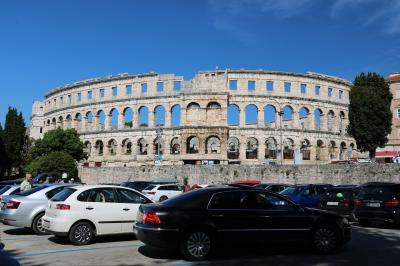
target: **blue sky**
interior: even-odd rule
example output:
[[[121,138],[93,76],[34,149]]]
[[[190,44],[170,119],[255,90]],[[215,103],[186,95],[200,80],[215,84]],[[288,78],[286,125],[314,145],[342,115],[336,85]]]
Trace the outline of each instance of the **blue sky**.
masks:
[[[8,106],[13,106],[22,111],[28,124],[33,101],[42,99],[46,91],[61,85],[93,77],[126,72],[133,74],[154,71],[161,73],[174,73],[190,78],[199,70],[232,68],[261,69],[301,72],[315,71],[352,80],[360,71],[375,71],[385,75],[400,70],[400,1],[396,0],[199,0],[119,1],[93,0],[23,1],[0,1],[0,120],[3,124]]]

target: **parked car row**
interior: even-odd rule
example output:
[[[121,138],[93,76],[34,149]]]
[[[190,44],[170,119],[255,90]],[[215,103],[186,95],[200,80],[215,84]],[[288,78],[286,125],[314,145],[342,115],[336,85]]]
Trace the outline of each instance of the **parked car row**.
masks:
[[[57,237],[68,239],[75,245],[83,245],[90,244],[96,236],[115,234],[136,234],[137,238],[148,245],[163,248],[176,247],[187,260],[204,260],[221,244],[245,245],[249,243],[274,242],[301,242],[307,244],[319,253],[330,253],[335,251],[351,239],[351,227],[349,221],[354,221],[357,217],[362,226],[374,221],[399,222],[400,207],[400,185],[391,183],[368,183],[361,186],[334,186],[327,184],[305,184],[301,185],[273,184],[232,184],[201,186],[183,194],[179,183],[160,184],[151,183],[140,192],[127,187],[111,185],[87,185],[69,183],[39,185],[20,193],[17,186],[2,187],[1,202],[0,220],[6,224],[22,227],[30,227],[38,234],[52,234]]]

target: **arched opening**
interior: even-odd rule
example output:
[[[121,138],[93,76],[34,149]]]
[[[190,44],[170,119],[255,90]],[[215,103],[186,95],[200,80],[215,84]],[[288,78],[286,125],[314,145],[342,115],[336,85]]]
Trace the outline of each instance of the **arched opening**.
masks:
[[[105,128],[105,114],[103,110],[100,110],[100,112],[99,110],[97,114],[98,118],[98,127],[100,130],[104,130]]]
[[[248,138],[246,142],[246,159],[257,159],[258,157],[258,140],[255,138]]]
[[[178,137],[174,137],[171,141],[171,153],[172,155],[176,155],[180,154],[180,141]]]
[[[155,140],[153,142],[153,148],[154,154],[156,158],[156,160],[161,160],[162,158],[164,148],[163,146],[163,142],[161,138],[155,138]]]
[[[317,140],[316,151],[316,159],[317,161],[322,160],[322,153],[323,145],[324,145],[322,140]]]
[[[187,151],[185,151],[189,154],[195,154],[199,153],[199,139],[197,137],[193,136],[192,136],[188,138],[186,143],[187,147],[186,146]]]
[[[58,120],[59,128],[63,128],[64,126],[64,120],[62,116],[59,116]]]
[[[164,126],[165,124],[165,108],[163,106],[159,105],[154,109],[155,117],[155,126]]]
[[[317,108],[314,111],[314,124],[315,130],[321,130],[321,119],[322,113],[321,109]]]
[[[220,109],[221,107],[221,106],[218,102],[212,101],[214,102],[209,102],[207,106],[207,108],[214,109]]]
[[[299,118],[300,128],[304,130],[309,129],[309,120],[308,122],[309,113],[310,113],[308,108],[304,107],[301,107],[299,111]]]
[[[55,116],[52,120],[52,126],[55,130],[56,126],[56,120]]]
[[[124,128],[132,128],[133,126],[133,113],[132,108],[128,107],[123,110],[124,122]]]
[[[144,138],[140,138],[142,139],[139,139],[137,145],[138,145],[138,149],[139,155],[147,155],[148,144],[146,140]]]
[[[82,128],[82,115],[79,113],[78,112],[75,116],[75,126],[77,131],[80,131]]]
[[[220,140],[219,138],[215,136],[210,136],[206,141],[206,154],[220,154],[221,150],[220,147]]]
[[[115,139],[112,139],[108,141],[108,148],[109,154],[113,156],[117,154],[117,143]]]
[[[340,133],[344,133],[345,128],[344,127],[345,113],[342,111],[340,111],[339,118],[339,131]]]
[[[228,126],[238,126],[239,124],[239,107],[235,104],[229,104],[227,110],[227,118]]]
[[[72,123],[72,117],[70,114],[66,116],[66,122],[68,130],[70,127],[71,129]]]
[[[195,102],[192,102],[187,105],[187,109],[200,109],[200,105],[199,104]]]
[[[274,137],[269,137],[265,142],[265,147],[266,145],[265,152],[265,159],[277,159],[277,142]]]
[[[300,151],[302,155],[303,160],[310,160],[311,155],[310,146],[310,141],[307,139],[305,139],[300,142]]]
[[[341,142],[340,146],[339,157],[340,160],[344,160],[345,158],[346,148],[347,150],[346,144],[345,142]]]
[[[171,121],[172,127],[179,127],[181,122],[181,106],[179,105],[173,105],[171,109]]]
[[[90,156],[91,152],[91,146],[92,146],[90,141],[85,141],[84,144],[84,149],[83,149],[85,154],[89,156]]]
[[[257,106],[253,104],[250,104],[245,107],[245,121],[246,125],[250,125],[257,124],[258,122],[258,110]]]
[[[283,141],[283,159],[294,159],[294,141],[292,139],[288,138]]]
[[[353,151],[355,147],[354,143],[351,143],[348,148],[348,153],[349,159],[352,159],[353,157]]]
[[[336,145],[335,141],[330,141],[329,146],[328,144],[328,149],[329,159],[331,160],[335,158],[335,155]]]
[[[95,146],[96,151],[98,156],[102,156],[104,151],[104,145],[102,141],[101,140],[97,140]]]
[[[334,112],[331,110],[329,110],[327,114],[327,127],[328,131],[332,131],[334,127]]]
[[[118,129],[118,119],[119,113],[117,109],[113,108],[110,112],[111,118],[111,129],[115,130]]]
[[[138,109],[139,115],[139,126],[142,127],[147,127],[149,126],[149,122],[148,120],[149,114],[148,107],[144,106],[142,106]]]
[[[283,107],[282,112],[283,112],[282,116],[282,120],[285,122],[294,120],[293,119],[293,108],[291,106],[287,105],[288,106]]]
[[[227,155],[228,159],[239,159],[239,145],[240,145],[239,141],[236,137],[232,137],[228,139],[228,144]]]
[[[133,154],[132,153],[132,142],[128,139],[124,139],[122,143],[123,153],[127,155]]]
[[[91,127],[93,122],[93,117],[94,117],[92,112],[90,111],[86,113],[86,117],[87,121],[89,127]]]
[[[275,106],[271,105],[266,105],[264,108],[264,123],[267,127],[274,128],[276,127],[276,110]]]

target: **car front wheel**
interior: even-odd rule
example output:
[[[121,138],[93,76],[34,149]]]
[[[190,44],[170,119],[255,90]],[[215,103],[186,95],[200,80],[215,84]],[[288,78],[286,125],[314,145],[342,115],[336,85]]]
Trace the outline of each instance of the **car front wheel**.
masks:
[[[44,215],[44,213],[40,213],[42,214],[37,215],[34,219],[32,223],[32,228],[35,233],[39,235],[44,235],[48,234],[43,227],[42,218]]]
[[[86,245],[91,243],[94,237],[94,229],[92,225],[90,223],[86,222],[79,222],[73,226],[70,231],[69,236],[70,241],[75,245]]]
[[[198,261],[206,259],[210,255],[212,246],[212,239],[211,234],[206,231],[198,230],[189,233],[185,235],[181,242],[181,247],[180,245],[181,252],[185,259],[193,261]]]
[[[325,254],[334,252],[339,246],[339,239],[337,231],[333,228],[328,226],[326,227],[320,227],[315,230],[312,239],[312,244],[315,250],[320,253],[324,253]]]
[[[169,198],[166,196],[161,196],[159,200],[159,202],[161,202],[166,200]]]

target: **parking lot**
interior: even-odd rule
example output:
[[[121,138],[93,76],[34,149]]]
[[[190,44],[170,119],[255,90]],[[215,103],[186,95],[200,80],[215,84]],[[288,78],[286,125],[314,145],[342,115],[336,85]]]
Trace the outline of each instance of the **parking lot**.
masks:
[[[149,248],[132,236],[113,236],[100,238],[94,244],[87,246],[74,246],[67,242],[60,242],[52,236],[38,236],[26,229],[4,225],[0,225],[1,235],[2,240],[5,245],[5,251],[24,265],[177,265],[181,266],[188,265],[302,265],[397,265],[400,254],[400,232],[399,228],[379,227],[362,228],[355,225],[353,229],[353,240],[336,254],[323,256],[314,254],[306,249],[297,246],[277,245],[272,246],[228,247],[214,256],[212,260],[200,263],[184,262],[176,252]]]

